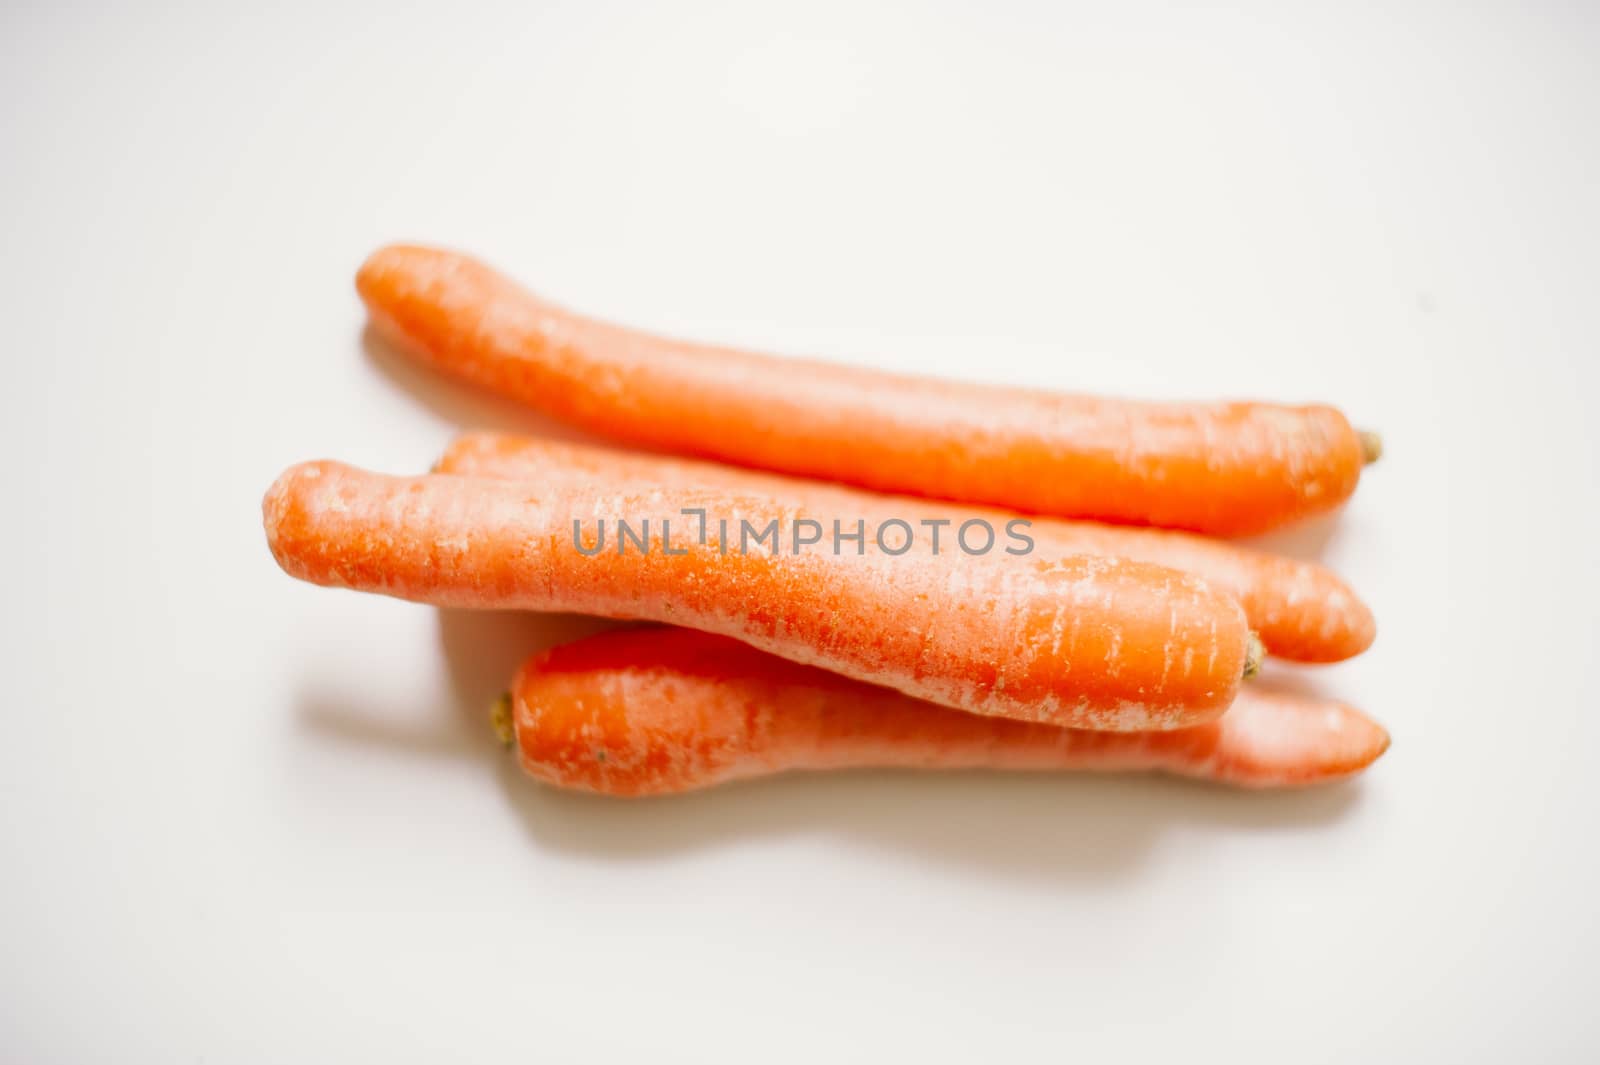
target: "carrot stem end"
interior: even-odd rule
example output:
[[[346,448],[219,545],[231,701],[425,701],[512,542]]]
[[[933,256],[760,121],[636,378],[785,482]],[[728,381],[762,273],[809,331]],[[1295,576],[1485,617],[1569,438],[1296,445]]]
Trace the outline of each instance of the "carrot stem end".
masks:
[[[504,692],[496,699],[491,708],[490,715],[491,724],[497,737],[506,749],[510,749],[514,742],[515,735],[512,710],[512,698],[510,692]]]
[[[1245,662],[1242,675],[1244,679],[1249,679],[1260,673],[1265,655],[1265,647],[1259,636],[1253,630],[1249,635]]]
[[[1379,433],[1363,429],[1359,434],[1363,456],[1363,462],[1366,466],[1377,462],[1383,455],[1383,440]]]

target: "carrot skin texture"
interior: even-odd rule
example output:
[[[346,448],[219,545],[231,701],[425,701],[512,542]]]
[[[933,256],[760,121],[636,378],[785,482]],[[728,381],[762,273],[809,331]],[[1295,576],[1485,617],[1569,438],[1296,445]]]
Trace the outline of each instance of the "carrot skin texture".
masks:
[[[285,572],[316,584],[370,591],[442,606],[542,610],[669,622],[740,639],[769,652],[972,712],[1111,730],[1171,729],[1211,719],[1232,703],[1248,658],[1250,635],[1242,610],[1234,598],[1176,570],[1119,559],[909,554],[741,551],[733,538],[723,554],[716,516],[789,525],[796,513],[766,498],[714,488],[657,490],[553,485],[450,476],[389,477],[330,462],[293,466],[269,490],[262,506],[269,547]],[[580,553],[573,541],[575,520],[590,547],[599,518],[676,517],[684,507],[701,507],[712,517],[704,544],[686,537],[673,551]]]
[[[1365,652],[1377,635],[1374,614],[1336,574],[1321,565],[1285,558],[1189,533],[1035,517],[1028,531],[1041,548],[1068,555],[1088,554],[1130,558],[1193,573],[1236,595],[1270,654],[1302,662],[1335,662]],[[775,498],[816,500],[816,510],[832,509],[851,516],[873,511],[915,522],[923,518],[950,518],[956,525],[970,517],[983,517],[999,528],[1015,514],[905,497],[892,497],[707,462],[636,453],[595,446],[491,432],[467,432],[454,439],[434,468],[439,473],[529,480],[572,479],[670,486],[714,484],[771,494]]]
[[[511,722],[520,763],[534,778],[560,787],[628,797],[668,795],[791,770],[865,768],[1162,771],[1246,787],[1290,787],[1339,779],[1360,771],[1387,750],[1389,736],[1380,726],[1349,706],[1307,697],[1244,689],[1229,712],[1213,722],[1180,730],[1136,734],[1083,731],[962,713],[771,656],[724,637],[672,627],[650,627],[599,634],[534,656],[525,663],[513,684]]]
[[[1363,466],[1363,441],[1340,412],[1329,407],[1236,402],[1200,404],[1148,403],[920,378],[813,361],[778,358],[656,336],[573,313],[536,296],[471,257],[428,247],[393,245],[375,252],[358,271],[357,287],[378,330],[432,365],[598,434],[649,447],[886,491],[996,506],[1025,512],[1234,535],[1256,534],[1337,507],[1354,492]]]

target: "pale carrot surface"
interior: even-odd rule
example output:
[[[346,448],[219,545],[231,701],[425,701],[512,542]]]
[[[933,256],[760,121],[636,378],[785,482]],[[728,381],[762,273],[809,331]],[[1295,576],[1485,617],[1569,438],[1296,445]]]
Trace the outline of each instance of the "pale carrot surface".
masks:
[[[1188,533],[1035,517],[1028,531],[1042,548],[1058,553],[1117,556],[1159,564],[1198,575],[1235,594],[1270,654],[1298,661],[1329,662],[1350,658],[1370,647],[1377,630],[1371,611],[1342,580],[1324,566],[1285,558]],[[786,500],[806,500],[809,510],[854,516],[869,513],[898,516],[910,521],[948,519],[955,526],[972,517],[985,517],[998,527],[1015,515],[987,509],[872,493],[703,461],[679,459],[582,444],[488,432],[468,432],[454,439],[435,468],[438,472],[548,482],[574,478],[592,483],[673,486],[720,485]]]
[[[1192,404],[1136,402],[914,377],[806,360],[784,359],[666,338],[582,316],[539,298],[479,261],[447,250],[397,245],[377,251],[361,268],[356,281],[376,328],[435,366],[601,435],[666,450],[887,491],[998,506],[1018,511],[1236,535],[1260,532],[1337,507],[1355,490],[1369,448],[1340,412],[1330,407],[1239,402]]]
[[[1382,754],[1390,741],[1384,729],[1358,711],[1334,702],[1245,688],[1222,718],[1189,729],[1135,734],[1085,731],[983,717],[931,705],[902,694],[783,660],[727,638],[670,626],[607,632],[533,656],[513,684],[507,716],[497,722],[528,773],[552,785],[618,796],[660,796],[791,770],[867,768],[1162,771],[1247,787],[1284,787],[1338,779],[1360,771]]]
[[[730,542],[718,519],[789,527],[799,512],[772,497],[715,486],[657,488],[524,482],[439,475],[393,478],[326,461],[290,468],[269,490],[262,505],[269,547],[287,573],[314,583],[377,592],[442,606],[546,610],[671,622],[740,639],[767,652],[969,711],[1070,726],[1122,730],[1177,728],[1211,719],[1228,707],[1259,652],[1237,600],[1195,577],[1152,564],[1102,557],[1019,557],[1000,554],[888,554],[867,541],[861,554],[820,550],[775,553]],[[617,550],[617,543],[587,555],[573,542],[576,521],[585,550],[597,547],[598,521],[653,519],[652,550]],[[710,518],[703,543],[684,527],[666,551],[659,520],[677,520],[682,508],[702,508]]]

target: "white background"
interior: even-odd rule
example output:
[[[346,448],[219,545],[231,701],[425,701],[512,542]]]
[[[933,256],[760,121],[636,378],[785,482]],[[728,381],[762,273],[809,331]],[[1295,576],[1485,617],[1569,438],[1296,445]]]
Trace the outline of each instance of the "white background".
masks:
[[[420,17],[392,4],[116,13],[40,2],[0,12],[0,290],[4,303],[4,731],[0,743],[0,1057],[8,1061],[574,1060],[1335,1060],[1572,1061],[1600,1053],[1596,987],[1596,430],[1600,265],[1600,15],[1588,4],[1445,5],[1189,6],[529,4]],[[458,615],[296,584],[275,570],[259,532],[259,495],[288,463],[327,455],[393,472],[423,470],[458,427],[541,425],[365,343],[351,275],[369,249],[400,238],[472,249],[569,306],[674,333],[946,375],[1124,394],[1332,401],[1385,434],[1390,452],[1343,515],[1272,541],[1337,566],[1376,607],[1382,633],[1372,653],[1308,680],[1386,721],[1394,749],[1355,785],[1288,795],[1239,794],[1163,780],[894,775],[782,779],[666,802],[626,804],[552,793],[523,780],[492,743],[482,712],[521,656],[574,626],[535,618]]]

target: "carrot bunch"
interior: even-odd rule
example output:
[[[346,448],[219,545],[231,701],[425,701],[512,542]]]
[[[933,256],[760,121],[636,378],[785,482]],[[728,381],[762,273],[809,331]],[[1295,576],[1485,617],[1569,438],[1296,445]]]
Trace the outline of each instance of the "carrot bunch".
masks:
[[[1363,652],[1375,638],[1374,618],[1349,587],[1323,567],[1264,554],[1205,536],[1257,532],[1335,508],[1348,497],[1379,446],[1331,408],[1260,404],[1160,405],[950,384],[668,340],[573,314],[537,298],[480,263],[445,251],[395,246],[372,255],[356,279],[375,326],[406,352],[593,432],[686,458],[477,432],[458,437],[429,474],[397,478],[324,461],[293,466],[266,493],[263,518],[273,556],[293,577],[444,606],[574,612],[664,624],[602,634],[531,657],[496,712],[496,725],[531,774],[553,784],[617,795],[660,795],[783,770],[871,767],[1160,770],[1247,786],[1307,784],[1357,773],[1387,749],[1385,730],[1348,705],[1272,692],[1251,681],[1266,654],[1306,662],[1335,662]]]

